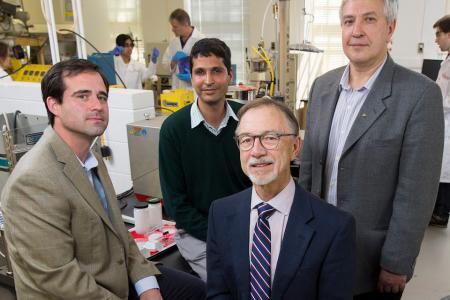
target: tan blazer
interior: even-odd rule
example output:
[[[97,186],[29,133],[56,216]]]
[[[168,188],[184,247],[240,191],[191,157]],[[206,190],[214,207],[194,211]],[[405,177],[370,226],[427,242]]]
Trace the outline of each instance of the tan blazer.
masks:
[[[49,126],[40,140],[19,162],[4,188],[1,197],[2,208],[5,219],[5,233],[12,265],[18,299],[128,299],[129,280],[134,283],[145,277],[158,274],[158,270],[140,254],[137,247],[124,226],[114,190],[103,161],[99,158],[98,174],[103,184],[110,208],[110,217],[106,214],[94,189],[76,156],[54,131]]]

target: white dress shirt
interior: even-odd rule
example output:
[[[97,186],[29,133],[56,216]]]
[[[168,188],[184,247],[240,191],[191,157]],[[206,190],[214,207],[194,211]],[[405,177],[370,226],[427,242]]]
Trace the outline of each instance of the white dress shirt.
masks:
[[[223,128],[225,128],[227,125],[229,119],[231,116],[234,120],[239,121],[238,118],[231,107],[227,101],[225,102],[226,108],[226,113],[219,126],[217,129],[206,121],[203,116],[199,108],[198,107],[198,98],[196,98],[195,102],[192,104],[190,112],[191,120],[191,129],[197,127],[202,121],[204,125],[207,130],[216,136],[218,136]]]
[[[265,202],[271,205],[275,210],[273,214],[268,218],[271,232],[271,282],[273,283],[276,268],[281,246],[289,216],[295,193],[295,184],[292,178],[291,178],[287,186],[278,194],[273,198]],[[264,201],[259,197],[255,190],[254,185],[252,189],[250,218],[249,239],[249,258],[251,255],[251,251],[254,231],[258,218],[258,212],[256,206]]]

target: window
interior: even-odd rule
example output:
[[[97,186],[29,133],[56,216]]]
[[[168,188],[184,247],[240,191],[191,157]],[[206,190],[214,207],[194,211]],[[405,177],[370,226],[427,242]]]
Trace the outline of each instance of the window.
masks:
[[[313,42],[311,43],[320,49],[324,50],[323,60],[321,73],[324,73],[328,71],[344,65],[348,63],[348,60],[343,52],[341,40],[341,29],[340,24],[339,11],[341,0],[305,0],[305,8],[307,12],[314,15],[314,20],[312,24],[308,39]]]
[[[248,17],[248,0],[210,0],[206,1],[198,0],[189,0],[185,2],[185,6],[191,17],[192,24],[197,27],[202,34],[206,37],[215,37],[221,39],[229,46],[232,53],[232,64],[236,64],[237,68],[236,77],[236,82],[244,81],[245,77],[245,59],[244,48],[246,47],[248,35],[248,27],[247,23]]]

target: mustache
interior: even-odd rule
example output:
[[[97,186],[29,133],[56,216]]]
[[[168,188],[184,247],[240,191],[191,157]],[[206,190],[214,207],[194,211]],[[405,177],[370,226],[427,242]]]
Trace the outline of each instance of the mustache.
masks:
[[[91,112],[87,114],[86,117],[89,118],[93,118],[91,117],[98,118],[104,118],[105,116],[105,114],[101,112]]]
[[[263,164],[274,163],[274,159],[267,157],[263,157],[257,158],[251,157],[247,164],[249,166],[253,166],[259,164]]]

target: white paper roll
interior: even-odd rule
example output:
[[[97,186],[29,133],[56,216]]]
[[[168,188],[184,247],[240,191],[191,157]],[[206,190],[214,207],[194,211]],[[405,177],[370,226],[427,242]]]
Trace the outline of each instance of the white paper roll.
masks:
[[[150,228],[154,229],[156,228],[160,228],[162,225],[162,210],[161,205],[160,203],[157,203],[153,204],[149,204],[148,208],[148,212]]]
[[[149,216],[149,212],[148,207],[146,208],[134,208],[135,227],[135,231],[139,234],[144,234],[149,232],[152,227],[151,226]]]

